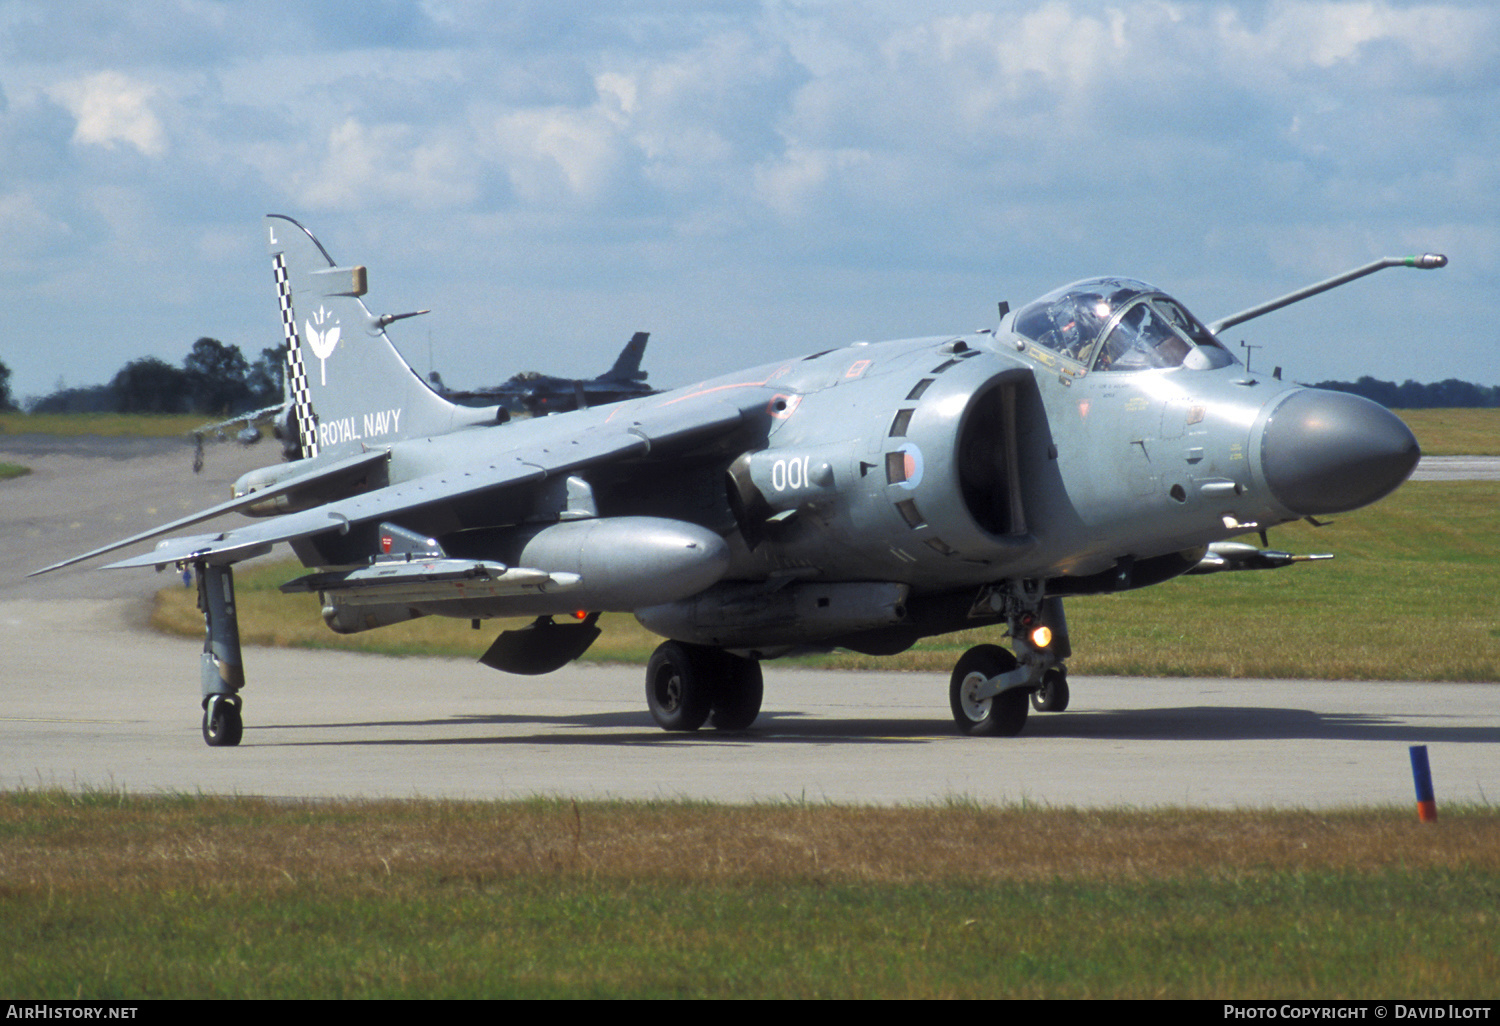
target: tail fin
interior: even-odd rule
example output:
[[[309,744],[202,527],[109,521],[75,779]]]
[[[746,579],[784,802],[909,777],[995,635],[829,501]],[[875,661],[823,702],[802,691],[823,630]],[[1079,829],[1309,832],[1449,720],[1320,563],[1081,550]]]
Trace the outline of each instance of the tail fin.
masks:
[[[646,380],[647,372],[641,370],[640,366],[649,336],[649,332],[636,332],[622,350],[612,368],[601,376],[601,380],[630,382]]]
[[[267,215],[266,226],[284,332],[288,344],[286,381],[292,409],[290,418],[299,438],[302,457],[343,456],[403,439],[438,434],[487,417],[479,411],[455,406],[431,391],[388,340],[384,327],[404,315],[373,317],[361,299],[368,285],[365,266],[339,267],[313,235],[293,219],[280,215]]]

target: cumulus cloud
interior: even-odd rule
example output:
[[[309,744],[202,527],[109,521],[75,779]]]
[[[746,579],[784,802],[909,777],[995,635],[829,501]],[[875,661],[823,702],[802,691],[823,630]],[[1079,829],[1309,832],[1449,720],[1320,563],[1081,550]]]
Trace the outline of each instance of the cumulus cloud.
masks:
[[[159,91],[153,86],[116,71],[102,71],[88,76],[59,83],[50,91],[77,119],[74,140],[79,143],[114,148],[122,143],[149,157],[162,157],[169,147],[165,129],[151,106]]]
[[[591,202],[603,198],[624,167],[625,156],[618,120],[606,109],[597,105],[586,108],[549,107],[514,110],[498,115],[489,126],[490,158],[504,168],[516,195],[529,204],[547,204],[572,200]]]
[[[299,204],[311,210],[356,210],[371,204],[386,205],[407,204],[423,210],[458,206],[473,199],[475,187],[462,170],[465,162],[459,147],[440,137],[424,137],[407,125],[367,125],[355,118],[347,118],[330,129],[320,158],[306,173],[290,175],[291,187]]]
[[[1411,329],[1393,297],[1406,291],[1479,288],[1496,273],[1500,226],[1493,202],[1499,172],[1500,11],[1479,2],[1117,0],[1107,5],[1059,0],[934,0],[930,4],[774,1],[692,7],[656,0],[617,5],[418,0],[319,3],[80,0],[78,5],[9,4],[0,20],[0,142],[21,156],[0,166],[0,218],[100,263],[89,272],[135,295],[152,295],[154,268],[103,263],[138,243],[122,233],[178,231],[201,255],[205,316],[239,308],[209,296],[256,255],[253,218],[280,209],[374,247],[359,260],[389,260],[422,306],[448,297],[453,337],[484,337],[495,329],[481,297],[505,282],[509,369],[543,365],[562,308],[575,344],[639,327],[680,323],[694,344],[657,347],[653,380],[671,380],[673,361],[704,374],[743,354],[742,324],[783,324],[788,348],[804,339],[947,330],[955,301],[989,309],[997,280],[1016,301],[1091,272],[1135,273],[1236,309],[1394,246],[1463,247],[1442,279],[1369,290],[1393,336]],[[136,228],[101,209],[97,196],[124,195],[141,208]],[[246,336],[258,333],[264,310],[252,283],[241,302]],[[1430,345],[1448,376],[1481,358]],[[33,288],[49,267],[11,257]],[[1401,374],[1431,376],[1400,346]],[[146,161],[89,159],[110,150]],[[385,253],[376,242],[411,240]]]
[[[1469,9],[1453,4],[1396,5],[1376,2],[1304,3],[1274,5],[1262,24],[1253,24],[1231,6],[1222,6],[1216,18],[1223,41],[1246,58],[1247,66],[1259,67],[1263,72],[1293,73],[1306,68],[1323,69],[1357,65],[1383,43],[1397,59],[1394,67],[1465,75],[1481,67],[1493,57],[1496,40],[1494,19],[1482,6]],[[1384,69],[1393,67],[1388,55],[1371,62]]]

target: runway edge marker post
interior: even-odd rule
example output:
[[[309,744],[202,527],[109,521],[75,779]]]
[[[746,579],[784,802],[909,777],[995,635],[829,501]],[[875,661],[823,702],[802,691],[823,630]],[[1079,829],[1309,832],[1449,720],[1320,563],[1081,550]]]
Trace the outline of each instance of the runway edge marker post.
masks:
[[[1431,822],[1436,820],[1437,816],[1435,797],[1426,745],[1414,745],[1409,748],[1417,801],[1418,819],[1422,822]]]

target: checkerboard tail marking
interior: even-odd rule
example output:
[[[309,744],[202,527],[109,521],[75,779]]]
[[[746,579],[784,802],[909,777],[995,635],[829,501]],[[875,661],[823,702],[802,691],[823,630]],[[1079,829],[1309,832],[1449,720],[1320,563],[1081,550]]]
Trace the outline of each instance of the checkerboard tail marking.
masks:
[[[272,258],[279,304],[284,333],[288,345],[287,362],[288,384],[303,455],[306,459],[316,457],[319,451],[316,422],[305,365],[303,348],[296,324],[287,269],[283,253],[278,253]]]

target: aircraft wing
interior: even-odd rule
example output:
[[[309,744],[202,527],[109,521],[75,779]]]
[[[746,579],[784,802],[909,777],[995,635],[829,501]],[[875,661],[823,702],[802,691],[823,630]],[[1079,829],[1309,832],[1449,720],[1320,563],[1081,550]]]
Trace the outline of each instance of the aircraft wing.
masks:
[[[274,486],[248,493],[206,509],[32,572],[27,576],[35,576],[78,563],[113,551],[264,502],[279,495],[299,489],[319,480],[355,471],[364,466],[372,466],[386,461],[390,455],[384,450],[364,453],[337,461],[282,480]]]
[[[573,434],[558,433],[557,440],[516,449],[494,458],[478,458],[446,470],[269,520],[220,532],[167,539],[150,552],[106,565],[105,569],[158,566],[199,559],[216,564],[232,563],[265,553],[274,544],[336,531],[346,531],[353,524],[391,518],[415,509],[564,474],[608,460],[644,456],[658,444],[713,438],[739,427],[744,415],[740,407],[721,400],[710,400],[673,413],[664,407],[642,411],[640,418],[624,423],[603,422]],[[276,492],[298,487],[317,477],[348,470],[363,461],[372,463],[389,458],[383,450],[354,456],[313,473],[280,483],[275,488],[256,492],[34,572],[33,577],[260,502]]]
[[[217,422],[203,425],[192,430],[188,435],[199,437],[234,425],[252,423],[261,418],[282,412],[287,407],[284,401]]]

